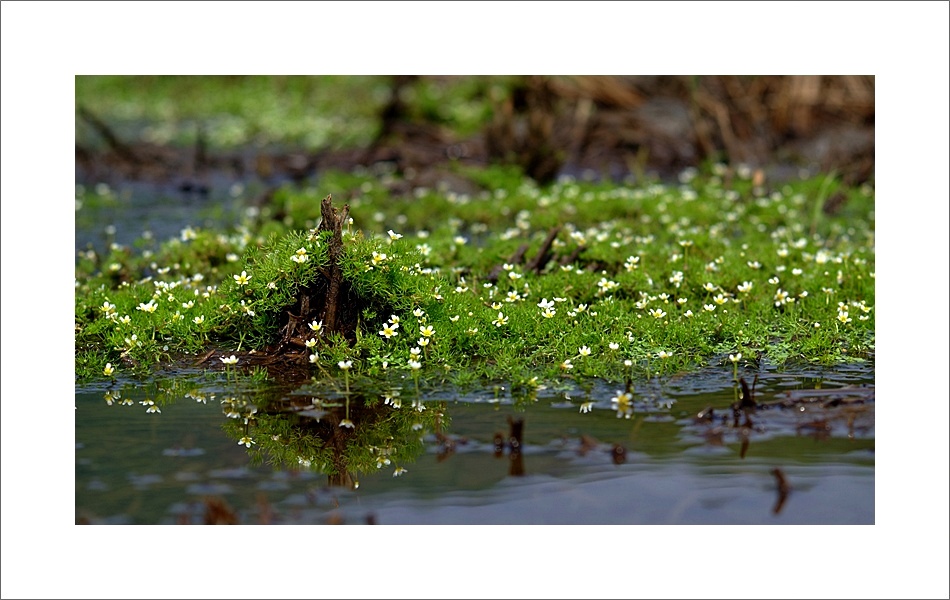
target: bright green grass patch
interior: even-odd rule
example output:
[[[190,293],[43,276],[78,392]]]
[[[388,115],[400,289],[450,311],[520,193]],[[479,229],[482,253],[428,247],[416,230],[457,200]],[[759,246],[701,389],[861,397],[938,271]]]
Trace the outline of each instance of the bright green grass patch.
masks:
[[[313,375],[342,377],[339,361],[353,361],[346,377],[414,378],[426,385],[501,380],[525,387],[560,378],[603,378],[616,381],[693,369],[741,352],[744,362],[764,357],[778,364],[797,362],[831,364],[870,357],[874,347],[874,197],[872,188],[844,189],[830,175],[759,190],[741,175],[725,187],[719,166],[706,176],[686,171],[678,183],[634,185],[563,180],[544,188],[496,169],[478,174],[483,193],[471,196],[419,189],[409,198],[391,198],[374,174],[325,175],[317,189],[282,189],[264,211],[287,214],[285,221],[250,222],[234,232],[190,231],[145,255],[115,247],[106,258],[85,253],[77,268],[76,320],[77,378],[98,376],[107,363],[127,369],[131,358],[144,370],[171,357],[212,348],[262,351],[279,340],[278,326],[299,290],[318,281],[327,261],[325,235],[315,232],[322,196],[348,197],[353,222],[344,233],[342,264],[353,302],[353,334],[333,337],[315,330]],[[821,209],[828,195],[840,192],[848,197],[837,214],[828,215]],[[538,270],[529,268],[551,235],[548,258]]]

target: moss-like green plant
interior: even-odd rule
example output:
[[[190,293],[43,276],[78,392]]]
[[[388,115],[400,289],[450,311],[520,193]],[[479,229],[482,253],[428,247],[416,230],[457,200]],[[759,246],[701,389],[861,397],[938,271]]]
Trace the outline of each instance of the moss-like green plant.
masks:
[[[491,170],[479,174],[485,192],[473,197],[420,189],[409,198],[390,198],[366,175],[335,180],[357,187],[342,191],[353,199],[340,213],[329,213],[309,189],[286,188],[274,196],[274,211],[294,215],[281,223],[249,223],[230,235],[196,230],[141,254],[116,246],[107,257],[81,255],[77,268],[77,377],[101,376],[107,362],[120,372],[210,350],[236,352],[244,368],[280,356],[312,376],[340,376],[336,363],[352,360],[351,376],[372,378],[415,377],[424,385],[465,384],[492,378],[519,382],[603,378],[617,381],[696,368],[741,353],[744,361],[836,363],[870,357],[874,346],[874,233],[873,188],[847,189],[826,176],[765,188],[739,172],[726,179],[724,167],[716,166],[707,174],[686,170],[677,184],[650,182],[640,185],[562,180],[544,187]],[[832,188],[846,200],[833,213],[824,210],[825,199]]]

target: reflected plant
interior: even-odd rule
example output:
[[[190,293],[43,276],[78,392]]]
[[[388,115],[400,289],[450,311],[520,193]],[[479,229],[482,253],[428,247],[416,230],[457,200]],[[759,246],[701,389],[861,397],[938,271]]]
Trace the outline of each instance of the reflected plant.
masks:
[[[281,468],[303,468],[325,473],[331,485],[358,487],[360,473],[372,472],[393,465],[395,477],[407,472],[403,465],[414,460],[424,449],[423,436],[424,432],[439,429],[448,423],[443,403],[427,411],[399,410],[399,403],[385,403],[360,393],[348,393],[341,404],[330,396],[302,398],[297,396],[269,402],[257,408],[252,420],[242,424],[238,419],[230,419],[224,426],[225,432],[239,443],[246,446],[254,462],[266,462]],[[386,397],[396,396],[391,392]]]
[[[742,357],[742,353],[738,353],[734,355],[730,354],[729,357],[730,362],[732,362],[733,366],[733,387],[735,396],[734,401],[738,402],[739,398],[738,393],[738,384],[739,380],[738,373],[738,364]]]

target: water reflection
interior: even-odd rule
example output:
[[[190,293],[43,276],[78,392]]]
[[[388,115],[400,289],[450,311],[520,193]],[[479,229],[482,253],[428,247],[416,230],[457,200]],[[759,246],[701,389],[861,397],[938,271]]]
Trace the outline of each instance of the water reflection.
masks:
[[[172,378],[143,385],[139,383],[107,389],[102,396],[107,406],[134,406],[133,396],[144,396],[138,403],[146,408],[146,413],[162,414],[162,408],[187,399],[206,405],[218,405],[224,418],[222,425],[224,432],[239,445],[246,448],[253,464],[267,463],[282,469],[304,469],[325,474],[329,485],[357,489],[360,474],[387,469],[395,478],[407,472],[406,465],[414,461],[425,449],[424,436],[434,434],[447,442],[444,431],[448,424],[444,401],[413,399],[409,405],[403,408],[400,389],[392,389],[380,394],[326,391],[313,395],[304,387],[284,395],[266,386],[257,389],[232,383],[224,390],[211,391],[197,387],[186,379]],[[189,450],[169,449],[175,456],[186,455]]]
[[[794,388],[787,373],[771,373],[739,394],[731,385],[708,384],[689,377],[646,383],[624,391],[600,383],[581,389],[556,385],[518,396],[491,388],[465,394],[449,391],[420,396],[411,381],[384,387],[354,380],[348,392],[324,381],[281,386],[242,374],[194,373],[182,376],[77,389],[77,507],[92,523],[122,518],[169,522],[335,522],[429,522],[430,514],[458,522],[474,516],[496,522],[586,522],[763,522],[731,511],[739,504],[794,522],[873,522],[873,498],[854,491],[873,489],[874,389],[855,378],[829,383],[803,379]],[[562,499],[550,498],[550,511],[507,514],[547,486]],[[834,517],[810,503],[817,489],[838,499]],[[613,498],[596,498],[597,513],[584,512],[594,489],[609,490]],[[630,507],[631,496],[662,505]]]
[[[444,402],[415,401],[412,407],[403,408],[385,403],[382,398],[355,393],[336,397],[296,396],[265,400],[259,405],[231,398],[225,404],[229,419],[224,428],[230,437],[250,449],[253,459],[282,467],[310,469],[327,475],[329,485],[356,489],[359,485],[359,474],[384,469],[391,470],[394,477],[408,471],[405,465],[414,461],[424,450],[424,435],[428,432],[440,433],[447,424]],[[395,392],[385,397],[393,400]]]

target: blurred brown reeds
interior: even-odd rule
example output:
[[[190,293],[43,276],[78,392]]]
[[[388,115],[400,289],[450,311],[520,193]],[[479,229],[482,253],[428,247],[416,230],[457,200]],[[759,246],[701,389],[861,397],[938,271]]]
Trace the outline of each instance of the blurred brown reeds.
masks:
[[[709,159],[760,167],[780,163],[792,166],[811,166],[825,171],[836,170],[853,183],[873,178],[874,76],[744,76],[710,76],[526,76],[517,80],[508,96],[495,104],[494,118],[485,133],[486,151],[494,161],[515,161],[537,180],[548,181],[564,167],[595,170],[656,168],[662,170],[680,169]]]

